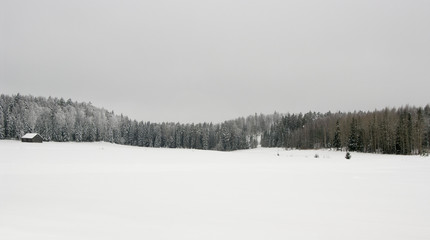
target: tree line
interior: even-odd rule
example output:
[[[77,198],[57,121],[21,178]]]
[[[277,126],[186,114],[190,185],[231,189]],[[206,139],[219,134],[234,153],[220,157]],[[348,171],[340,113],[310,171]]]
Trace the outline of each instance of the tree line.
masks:
[[[127,145],[151,147],[178,148],[186,148],[228,151],[241,149],[256,148],[258,143],[257,138],[279,118],[280,114],[266,115],[255,115],[244,118],[239,118],[215,124],[211,123],[188,124],[172,123],[156,123],[132,120],[126,116],[118,115],[111,111],[95,107],[90,103],[80,103],[60,98],[24,96],[18,95],[0,95],[0,139],[19,139],[27,132],[37,132],[47,141],[65,142],[69,141],[84,142],[103,141]]]
[[[123,114],[118,115],[111,111],[95,107],[90,103],[72,101],[61,98],[24,96],[19,94],[10,96],[2,94],[0,98],[0,139],[19,139],[27,132],[37,132],[47,141],[67,142],[68,141],[85,142],[102,141],[127,145],[151,147],[182,148],[229,151],[241,149],[255,148],[260,143],[264,147],[277,147],[303,149],[332,148],[333,149],[374,153],[397,154],[419,154],[428,153],[430,149],[430,106],[420,107],[404,107],[363,112],[335,113],[320,113],[310,112],[303,114],[256,114],[219,123],[182,124],[169,122],[157,123],[132,120]]]
[[[261,142],[262,146],[269,147],[279,147],[303,149],[325,148],[372,153],[397,154],[424,154],[429,152],[430,148],[430,106],[428,105],[423,108],[406,106],[404,107],[363,112],[343,113],[333,113],[329,112],[324,114],[311,112],[304,114],[288,114],[283,116],[271,126],[268,130],[264,131]]]

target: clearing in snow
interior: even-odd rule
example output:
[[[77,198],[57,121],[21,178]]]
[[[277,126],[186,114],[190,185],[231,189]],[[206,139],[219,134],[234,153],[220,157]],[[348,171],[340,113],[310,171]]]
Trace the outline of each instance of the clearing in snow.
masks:
[[[123,146],[106,143],[61,143],[25,144],[15,141],[0,141],[0,239],[82,239],[149,239],[153,240],[160,239],[248,239],[368,239],[430,239],[430,158],[417,156],[398,156],[352,153],[351,160],[345,160],[345,153],[325,150],[289,151],[282,149],[258,149],[229,152],[204,151],[184,149],[158,149]]]

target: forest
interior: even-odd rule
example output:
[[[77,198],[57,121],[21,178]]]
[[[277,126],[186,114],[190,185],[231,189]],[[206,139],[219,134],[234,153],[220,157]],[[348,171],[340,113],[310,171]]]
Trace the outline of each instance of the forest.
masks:
[[[283,116],[277,121],[267,130],[263,133],[261,144],[265,147],[279,147],[303,149],[332,148],[330,149],[372,153],[395,154],[409,155],[410,154],[428,154],[430,147],[430,106],[426,104],[425,108],[421,108],[407,106],[404,107],[363,112],[343,113],[342,112],[334,113],[329,112],[324,114],[311,112],[304,114],[287,114]]]
[[[47,141],[67,142],[68,141],[83,142],[104,141],[118,144],[149,147],[182,148],[228,151],[257,147],[257,138],[264,130],[268,129],[280,118],[279,114],[270,115],[266,116],[262,114],[227,121],[215,124],[211,123],[185,124],[167,122],[156,123],[133,120],[121,114],[117,115],[112,111],[108,111],[104,109],[95,107],[90,103],[80,103],[60,98],[24,96],[18,94],[12,96],[0,95],[0,139],[19,139],[27,132],[37,132]]]
[[[302,149],[308,149],[329,148],[339,150],[391,154],[425,154],[429,152],[430,146],[430,106],[420,107],[404,107],[363,112],[335,113],[317,113],[313,112],[294,114],[257,114],[217,123],[206,123],[188,124],[167,122],[156,123],[133,120],[125,116],[94,106],[90,103],[79,103],[70,99],[66,100],[62,98],[24,96],[19,94],[10,96],[2,94],[0,98],[0,139],[19,139],[27,132],[38,132],[46,141],[69,142],[67,141],[84,142],[102,141],[126,145],[168,148],[184,148],[227,151],[242,149],[256,148],[261,137],[260,145],[264,147],[276,147]]]

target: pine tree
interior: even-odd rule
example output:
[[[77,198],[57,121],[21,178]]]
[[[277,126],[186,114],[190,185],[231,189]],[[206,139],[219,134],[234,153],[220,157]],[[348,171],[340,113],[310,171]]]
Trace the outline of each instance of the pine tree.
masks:
[[[422,154],[423,150],[423,142],[424,130],[423,132],[424,125],[423,112],[422,108],[419,108],[417,112],[417,120],[415,125],[416,137],[416,142],[418,154]]]
[[[157,148],[161,147],[161,127],[159,125],[155,125],[153,135],[153,147]]]
[[[336,150],[340,150],[342,149],[341,138],[341,132],[340,128],[339,121],[338,119],[336,122],[336,128],[333,142],[333,146]]]
[[[358,135],[357,124],[357,120],[354,118],[352,118],[350,133],[348,141],[348,150],[351,151],[357,151],[358,149]]]
[[[221,133],[222,149],[226,151],[231,151],[232,149],[231,142],[232,138],[232,134],[231,133],[227,127],[225,123],[224,125],[221,129]]]
[[[0,139],[4,139],[5,138],[5,134],[4,130],[5,130],[4,126],[5,122],[4,115],[3,104],[2,104],[3,102],[1,98],[0,100]]]
[[[203,148],[204,150],[208,150],[209,148],[209,130],[207,126],[204,126],[202,132],[203,130],[202,137],[202,142]]]
[[[348,152],[347,151],[345,158],[349,160],[350,158],[351,160],[351,154]]]

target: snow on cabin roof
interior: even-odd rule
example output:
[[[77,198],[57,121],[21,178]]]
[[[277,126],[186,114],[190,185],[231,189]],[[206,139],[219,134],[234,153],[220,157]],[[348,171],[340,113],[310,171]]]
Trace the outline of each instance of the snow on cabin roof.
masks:
[[[39,134],[36,133],[29,133],[25,134],[22,138],[28,139],[26,138],[30,139],[34,138],[34,137]]]

